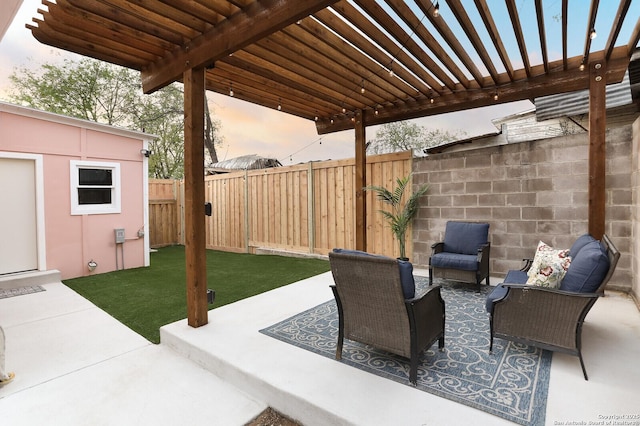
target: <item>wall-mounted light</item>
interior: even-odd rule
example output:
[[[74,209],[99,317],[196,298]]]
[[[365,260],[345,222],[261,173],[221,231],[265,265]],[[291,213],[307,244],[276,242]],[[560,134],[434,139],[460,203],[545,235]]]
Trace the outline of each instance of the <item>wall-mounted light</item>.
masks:
[[[148,149],[141,149],[140,152],[142,155],[148,158],[152,153],[152,151]]]
[[[89,271],[93,272],[97,267],[98,265],[93,259],[89,261],[87,265],[89,270]]]

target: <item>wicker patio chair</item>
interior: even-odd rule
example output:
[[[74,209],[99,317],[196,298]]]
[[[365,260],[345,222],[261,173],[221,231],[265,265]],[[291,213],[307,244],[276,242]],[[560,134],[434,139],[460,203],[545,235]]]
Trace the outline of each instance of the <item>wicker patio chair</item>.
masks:
[[[337,304],[339,316],[339,333],[336,352],[336,359],[341,359],[344,338],[354,340],[410,359],[409,381],[415,386],[417,379],[417,370],[420,354],[438,339],[440,351],[444,349],[444,336],[445,308],[439,286],[430,287],[426,292],[409,299],[405,299],[402,286],[398,260],[379,256],[357,255],[331,252],[329,257],[335,285],[331,286]]]
[[[609,264],[603,279],[595,291],[586,293],[518,284],[502,284],[507,290],[505,295],[489,304],[490,312],[490,353],[493,348],[493,339],[496,337],[548,350],[571,354],[579,358],[585,380],[588,378],[581,351],[581,338],[582,326],[586,316],[599,297],[604,295],[604,289],[616,268],[620,253],[606,234],[600,242],[606,251]],[[529,267],[532,262],[527,262]]]
[[[488,240],[489,230],[489,223],[447,221],[445,230],[444,241],[432,244],[432,251],[429,261],[429,281],[431,286],[434,277],[466,282],[476,283],[478,292],[480,291],[481,281],[486,279],[486,285],[490,285],[489,268],[490,244]]]

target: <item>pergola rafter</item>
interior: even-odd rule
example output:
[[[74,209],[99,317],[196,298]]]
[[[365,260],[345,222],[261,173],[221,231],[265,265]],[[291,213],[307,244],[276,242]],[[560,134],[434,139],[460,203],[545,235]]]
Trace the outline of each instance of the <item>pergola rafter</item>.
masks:
[[[568,0],[561,1],[562,68],[548,58],[543,0],[535,0],[538,43],[527,44],[516,1],[506,1],[509,20],[496,23],[497,8],[485,0],[474,0],[475,13],[482,21],[474,22],[470,8],[458,0],[444,0],[449,10],[434,17],[435,1],[321,0],[300,2],[291,0],[231,1],[226,0],[178,1],[137,0],[59,0],[55,3],[43,0],[49,10],[39,10],[44,19],[34,19],[34,25],[28,25],[35,37],[44,43],[142,71],[144,91],[152,91],[172,81],[182,81],[182,72],[193,67],[206,66],[207,89],[225,94],[230,84],[247,101],[275,109],[279,98],[288,106],[287,111],[310,120],[317,120],[318,132],[324,133],[353,128],[353,116],[357,110],[368,110],[366,126],[450,110],[451,103],[462,109],[460,98],[471,97],[475,108],[515,99],[504,94],[525,88],[519,99],[532,99],[547,91],[528,81],[549,78],[571,81],[566,90],[575,90],[575,80],[582,78],[581,88],[588,88],[588,73],[574,74],[582,61],[628,59],[640,36],[640,19],[636,24],[626,45],[618,38],[625,22],[637,18],[632,11],[638,7],[632,0],[620,0],[614,20],[598,30],[608,36],[603,55],[592,51],[590,35],[600,2],[591,0],[588,19],[571,32],[587,28],[582,56],[567,57]],[[624,65],[607,68],[606,83],[622,80]],[[279,85],[278,91],[255,88],[255,81],[269,81]],[[519,55],[510,57],[504,41],[515,38]],[[541,63],[531,63],[530,56],[539,47]],[[492,58],[486,43],[492,44],[498,56]],[[486,102],[478,100],[477,91],[484,93]],[[463,29],[464,34],[454,33],[454,25]],[[479,29],[484,29],[489,38],[484,41]],[[515,70],[512,63],[523,63]],[[247,72],[255,78],[245,79]]]

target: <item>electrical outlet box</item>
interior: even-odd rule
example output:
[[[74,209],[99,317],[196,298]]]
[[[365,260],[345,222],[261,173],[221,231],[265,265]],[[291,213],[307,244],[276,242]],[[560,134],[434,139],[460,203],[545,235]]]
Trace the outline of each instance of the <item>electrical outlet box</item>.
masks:
[[[125,229],[121,228],[117,228],[114,230],[115,234],[115,243],[117,244],[126,242],[125,241]]]

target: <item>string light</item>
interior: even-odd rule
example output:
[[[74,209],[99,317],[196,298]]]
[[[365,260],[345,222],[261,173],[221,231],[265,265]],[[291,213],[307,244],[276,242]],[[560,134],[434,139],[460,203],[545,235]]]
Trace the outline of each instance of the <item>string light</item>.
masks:
[[[229,95],[230,97],[234,97],[234,93],[232,83],[231,81],[230,86]]]
[[[439,17],[439,3],[440,2],[436,1],[433,12],[433,17],[435,18]]]
[[[498,92],[496,91],[493,97],[494,101],[497,101],[499,99]]]
[[[366,92],[364,85],[364,79],[363,79],[361,84],[361,88],[360,90],[361,94],[365,94],[365,90]]]
[[[279,97],[279,102],[277,107],[278,111],[281,111],[282,107],[281,103],[281,99]]]

